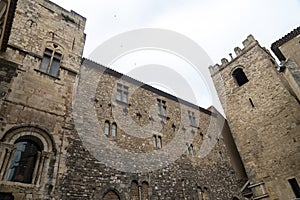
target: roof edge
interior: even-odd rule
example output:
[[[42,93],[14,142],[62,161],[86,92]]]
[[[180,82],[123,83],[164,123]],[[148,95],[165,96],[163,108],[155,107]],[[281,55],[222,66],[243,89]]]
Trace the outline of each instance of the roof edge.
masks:
[[[92,60],[85,58],[83,58],[82,63],[82,65],[89,65],[93,67],[99,67],[103,69],[104,71],[104,73],[111,75],[115,77],[120,78],[122,77],[122,79],[127,81],[132,84],[140,86],[142,88],[169,99],[175,101],[204,113],[215,117],[217,116],[217,114],[211,111],[206,109],[187,101],[175,96],[158,89],[151,86],[133,78],[129,76],[123,74],[117,71],[107,67]]]

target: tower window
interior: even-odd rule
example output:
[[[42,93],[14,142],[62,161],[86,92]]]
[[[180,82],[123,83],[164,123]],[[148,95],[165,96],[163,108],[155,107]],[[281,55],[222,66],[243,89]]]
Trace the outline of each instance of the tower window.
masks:
[[[296,198],[300,198],[300,188],[296,179],[294,178],[288,180],[294,193]]]
[[[54,47],[53,49],[47,48],[45,50],[43,57],[42,62],[40,66],[40,71],[41,71],[48,74],[52,76],[56,76],[58,75],[58,71],[60,66],[60,63],[62,58],[62,54],[55,49],[55,47],[58,48],[58,46],[57,45],[53,45]]]
[[[248,79],[243,71],[243,70],[244,69],[238,68],[233,71],[232,75],[235,79],[238,85],[241,86],[248,82]]]
[[[253,109],[255,106],[251,98],[249,98],[250,103]]]

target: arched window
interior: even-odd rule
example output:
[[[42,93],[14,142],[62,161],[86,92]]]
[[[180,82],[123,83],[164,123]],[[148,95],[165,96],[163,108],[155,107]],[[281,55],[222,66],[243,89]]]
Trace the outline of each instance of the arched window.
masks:
[[[114,124],[113,122],[112,127],[111,133],[112,137],[116,137],[117,135],[117,126],[115,122]]]
[[[45,184],[46,181],[49,180],[49,176],[55,177],[55,174],[49,174],[50,171],[52,173],[56,165],[56,162],[50,162],[55,151],[56,151],[55,144],[50,135],[44,130],[40,128],[28,126],[22,127],[15,127],[6,132],[4,136],[0,141],[0,145],[3,149],[0,152],[0,181],[1,179],[5,185],[7,181],[8,182],[19,182],[25,184],[40,185]]]
[[[109,191],[104,195],[103,200],[120,200],[120,198],[116,192],[111,190]]]
[[[132,181],[130,191],[130,200],[139,200],[139,192],[138,185],[137,181]]]
[[[157,148],[157,146],[156,135],[153,135],[153,147],[156,148]]]
[[[26,140],[20,140],[15,143],[15,147],[16,149],[13,155],[11,163],[9,169],[7,177],[7,180],[10,181],[26,183],[31,183],[32,181],[33,174],[38,156],[41,152],[41,147],[33,141],[28,139],[24,139]]]
[[[109,121],[105,121],[104,127],[104,131],[105,135],[109,136],[110,132],[110,125]]]
[[[209,189],[205,187],[204,186],[203,193],[203,200],[210,200],[209,193]]]
[[[148,183],[144,181],[142,184],[141,199],[142,200],[149,200],[149,194],[148,190],[149,188],[149,184]]]
[[[197,192],[198,200],[203,200],[203,192],[201,188],[199,187],[197,187]]]
[[[190,156],[194,156],[194,152],[193,145],[191,144],[189,145],[188,146],[188,151]]]
[[[248,82],[248,79],[243,71],[243,69],[242,68],[238,68],[234,70],[232,74],[232,75],[235,79],[238,85],[241,86]]]
[[[162,140],[161,136],[158,136],[157,139],[158,139],[157,142],[157,148],[160,149],[162,148]]]

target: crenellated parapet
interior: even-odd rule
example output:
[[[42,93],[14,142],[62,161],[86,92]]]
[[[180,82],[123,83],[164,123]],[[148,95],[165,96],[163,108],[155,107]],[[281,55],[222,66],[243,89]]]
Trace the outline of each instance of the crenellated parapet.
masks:
[[[222,58],[221,60],[221,64],[217,64],[210,66],[209,67],[210,72],[212,76],[217,73],[223,69],[231,63],[237,58],[244,54],[246,52],[250,49],[256,44],[258,44],[257,40],[252,36],[254,35],[250,35],[241,43],[243,44],[243,48],[237,47],[234,48],[235,56],[235,57],[231,54],[233,53],[228,54],[230,55],[230,60],[229,60],[226,58]]]

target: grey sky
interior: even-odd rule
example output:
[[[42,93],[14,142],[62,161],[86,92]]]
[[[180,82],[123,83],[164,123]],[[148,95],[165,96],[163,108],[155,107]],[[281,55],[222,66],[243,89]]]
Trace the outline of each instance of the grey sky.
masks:
[[[298,26],[300,21],[300,0],[226,0],[188,0],[112,0],[108,1],[102,0],[90,0],[86,1],[74,0],[51,0],[68,10],[73,10],[87,18],[86,32],[87,36],[84,54],[85,57],[89,57],[93,50],[99,45],[113,36],[128,31],[141,28],[161,28],[171,30],[182,34],[188,37],[200,45],[207,53],[214,63],[219,63],[221,58],[225,57],[229,58],[228,54],[233,52],[234,47],[241,46],[241,42],[251,33],[261,44],[269,49],[271,44]],[[203,99],[204,88],[200,101],[194,102],[206,108],[211,104],[210,99]],[[121,68],[115,68],[123,73],[128,73],[125,63]],[[136,65],[138,61],[134,61],[130,64]],[[214,105],[219,109],[220,105]]]

